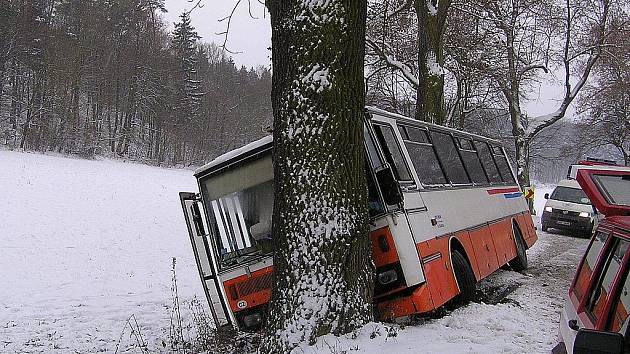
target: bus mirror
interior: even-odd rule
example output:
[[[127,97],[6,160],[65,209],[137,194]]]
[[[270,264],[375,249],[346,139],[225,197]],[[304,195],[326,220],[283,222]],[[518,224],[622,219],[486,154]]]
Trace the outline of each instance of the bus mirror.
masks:
[[[544,199],[549,199],[549,193],[545,193],[544,195]]]
[[[386,204],[391,205],[396,205],[402,202],[402,193],[391,168],[387,167],[376,172],[376,176],[378,183],[380,187]]]
[[[580,329],[577,334],[574,342],[573,353],[575,354],[600,353],[620,354],[624,352],[624,339],[622,334],[615,332],[609,332],[584,329]]]

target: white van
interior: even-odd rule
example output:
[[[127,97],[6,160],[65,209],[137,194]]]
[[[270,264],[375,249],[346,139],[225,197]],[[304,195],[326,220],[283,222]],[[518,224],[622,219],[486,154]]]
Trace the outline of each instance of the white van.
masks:
[[[551,195],[547,194],[544,196],[547,200],[541,220],[542,230],[546,231],[550,228],[573,231],[577,231],[587,236],[591,235],[595,221],[595,211],[589,199],[575,179],[566,179],[559,182]]]

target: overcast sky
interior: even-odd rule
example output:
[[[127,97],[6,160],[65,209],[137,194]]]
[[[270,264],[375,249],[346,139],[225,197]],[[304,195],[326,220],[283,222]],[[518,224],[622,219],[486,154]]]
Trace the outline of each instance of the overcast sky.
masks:
[[[238,66],[254,67],[261,65],[270,66],[271,29],[269,15],[257,0],[242,0],[233,17],[228,36],[228,42],[227,46],[231,51],[240,53],[230,55]],[[191,15],[191,22],[205,42],[223,43],[225,36],[216,34],[226,30],[227,21],[219,22],[220,19],[229,15],[238,0],[203,0],[203,7],[195,9]],[[546,114],[553,112],[559,106],[559,100],[563,97],[562,72],[557,72],[561,82],[543,82],[539,90],[529,95],[530,101],[523,103],[526,113],[531,116]],[[192,7],[197,0],[193,2],[186,0],[166,0],[166,7],[168,12],[164,15],[172,31],[174,21],[178,21],[180,15],[183,11]],[[249,15],[248,2],[252,4],[252,14],[258,19],[254,19]],[[567,117],[572,117],[573,111],[572,106],[567,113]]]
[[[269,15],[258,1],[254,0],[249,1],[252,6],[252,14],[259,19],[250,18],[248,7],[248,1],[243,0],[235,12],[230,27],[227,48],[234,52],[242,52],[237,54],[230,54],[237,65],[244,65],[251,68],[260,65],[270,66],[270,58],[271,32]],[[233,0],[202,0],[203,7],[195,9],[191,14],[191,22],[204,42],[223,43],[225,35],[216,35],[226,30],[227,21],[219,22],[220,19],[229,15],[237,1]],[[174,22],[178,21],[180,15],[183,11],[192,7],[194,3],[187,0],[165,0],[166,6],[168,11],[164,16],[172,30]]]

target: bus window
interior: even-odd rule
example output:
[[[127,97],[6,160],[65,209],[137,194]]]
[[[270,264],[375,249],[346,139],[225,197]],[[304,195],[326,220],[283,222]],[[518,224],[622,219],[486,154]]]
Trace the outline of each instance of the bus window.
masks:
[[[475,184],[487,184],[488,180],[480,161],[477,152],[470,139],[458,137],[460,153],[464,162],[464,164],[471,178]]]
[[[469,184],[470,181],[459,155],[452,136],[446,133],[435,131],[431,131],[431,136],[434,147],[445,171],[448,179],[452,184]]]
[[[621,263],[629,245],[628,241],[618,239],[609,253],[607,257],[605,266],[597,280],[589,297],[586,306],[587,311],[594,320],[595,324],[604,314],[605,316],[604,310],[608,296],[611,293],[613,282],[617,273],[621,267]]]
[[[491,183],[498,183],[502,182],[501,177],[495,164],[490,150],[487,143],[474,140],[474,145],[476,148],[478,153],[484,169]]]
[[[380,144],[386,159],[392,167],[395,177],[400,181],[407,182],[411,182],[412,180],[410,173],[405,164],[403,155],[397,142],[392,127],[374,124],[374,130]]]
[[[427,131],[425,130],[409,127],[405,127],[406,130],[410,139],[405,141],[405,145],[413,163],[420,182],[425,185],[442,185],[447,183],[447,182],[432,145],[428,141]]]
[[[381,167],[383,163],[377,151],[377,146],[376,148],[375,142],[370,134],[366,125],[364,125],[364,140],[366,145],[366,149],[368,157],[368,169],[371,164],[371,168],[374,169]]]
[[[502,149],[498,146],[493,146],[494,157],[498,167],[500,173],[504,182],[515,183],[514,178],[511,170],[508,163],[507,158],[504,154]]]
[[[385,211],[384,207],[379,195],[374,178],[368,167],[366,170],[366,175],[368,190],[368,206],[369,216],[373,217],[384,213]]]

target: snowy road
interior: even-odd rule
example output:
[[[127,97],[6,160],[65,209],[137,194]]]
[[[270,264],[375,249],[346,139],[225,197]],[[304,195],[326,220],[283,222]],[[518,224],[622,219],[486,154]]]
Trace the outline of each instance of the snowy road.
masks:
[[[152,351],[161,351],[161,340],[168,340],[169,318],[171,303],[171,259],[176,256],[180,298],[185,301],[202,294],[177,196],[178,191],[195,191],[195,182],[191,171],[159,168],[114,161],[91,161],[34,154],[0,151],[0,322],[0,352],[61,353],[114,352],[119,344],[122,351],[139,352],[134,347],[136,339],[124,325],[131,314],[135,315],[144,340]],[[566,290],[587,240],[540,232],[540,241],[529,251],[530,269],[524,274],[502,270],[480,284],[479,300],[444,316],[398,330],[396,337],[388,337],[383,324],[367,325],[355,340],[326,337],[315,347],[304,348],[305,353],[329,353],[333,350],[363,353],[473,352],[478,353],[546,353],[555,344],[558,316]],[[184,304],[182,311],[186,316],[189,312]],[[537,209],[542,208],[541,201],[536,201]],[[536,192],[541,197],[545,190]]]

